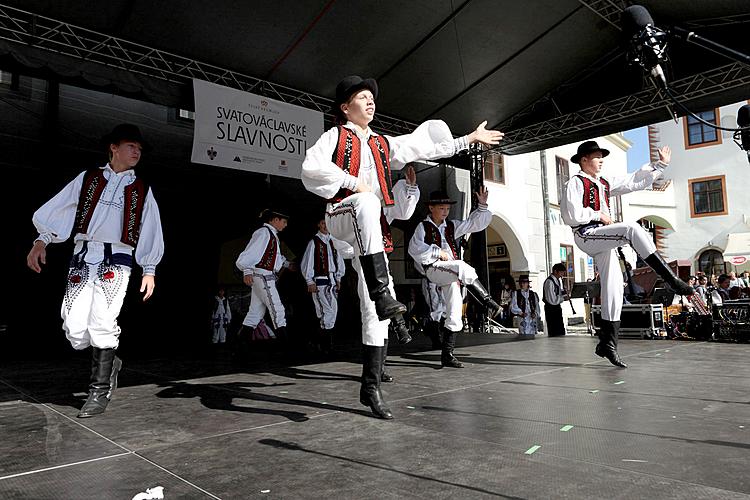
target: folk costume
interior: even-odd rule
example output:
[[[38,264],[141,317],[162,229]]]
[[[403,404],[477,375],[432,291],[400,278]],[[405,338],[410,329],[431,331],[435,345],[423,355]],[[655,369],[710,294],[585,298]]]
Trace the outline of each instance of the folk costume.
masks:
[[[124,299],[134,260],[142,269],[143,275],[153,276],[165,250],[158,207],[148,183],[132,169],[116,173],[108,163],[103,167],[90,169],[81,173],[61,191],[34,213],[33,222],[39,234],[37,239],[46,245],[63,242],[74,234],[75,248],[68,272],[67,285],[61,309],[63,325],[67,338],[74,349],[79,350],[92,346],[92,371],[88,398],[78,416],[84,418],[104,412],[116,387],[121,361],[116,355],[121,331],[117,321]],[[102,143],[119,145],[123,141],[133,141],[145,146],[141,133],[135,125],[121,124],[103,139]]]
[[[519,288],[513,292],[511,300],[510,309],[512,314],[519,317],[519,335],[534,337],[538,330],[538,320],[540,312],[540,307],[538,294],[529,288],[525,289],[521,288],[520,283],[529,282],[528,276],[521,276],[519,279]]]
[[[213,298],[215,299],[212,315],[212,343],[216,344],[218,343],[222,344],[226,342],[226,337],[230,322],[232,317],[228,299],[225,295],[221,297],[217,295]]]
[[[641,258],[676,292],[682,295],[692,295],[694,290],[675,275],[657,251],[651,236],[637,222],[622,222],[606,225],[599,220],[603,213],[611,217],[610,198],[649,187],[660,177],[667,165],[658,160],[646,165],[639,170],[623,177],[604,178],[591,176],[582,171],[570,178],[566,186],[566,194],[561,201],[561,214],[565,223],[572,227],[576,246],[593,257],[601,278],[602,328],[596,354],[609,360],[617,366],[626,367],[617,353],[617,346],[624,290],[622,273],[616,250],[619,246],[630,245]],[[610,151],[599,147],[595,141],[586,141],[579,146],[577,154],[570,159],[574,163],[579,163],[582,157],[595,152],[601,152],[604,158]]]
[[[548,336],[562,336],[566,334],[563,318],[562,305],[566,298],[566,291],[561,280],[554,275],[554,273],[547,277],[543,284],[543,292],[542,297],[544,304],[545,319],[547,324]]]
[[[453,355],[453,351],[457,333],[463,329],[462,312],[463,298],[460,285],[466,285],[487,310],[492,318],[501,310],[481,284],[474,268],[464,261],[458,258],[458,240],[464,235],[486,229],[491,221],[492,215],[485,205],[480,204],[465,221],[446,219],[439,227],[429,216],[417,226],[409,244],[409,254],[414,260],[416,269],[430,281],[441,288],[445,305],[445,322],[443,327],[442,354],[441,359],[443,366],[462,367]],[[455,204],[444,191],[435,191],[430,194],[428,204]],[[451,258],[447,260],[440,260],[441,252],[446,252]]]

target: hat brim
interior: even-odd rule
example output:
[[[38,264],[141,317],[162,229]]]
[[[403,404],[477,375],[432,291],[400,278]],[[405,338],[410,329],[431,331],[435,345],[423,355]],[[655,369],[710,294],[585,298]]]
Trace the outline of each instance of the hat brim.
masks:
[[[147,142],[141,137],[119,137],[109,133],[102,137],[100,140],[101,145],[105,148],[108,148],[112,144],[118,144],[124,141],[135,142],[139,143],[143,152],[149,152],[153,149],[151,144]]]
[[[453,205],[457,203],[458,202],[453,200],[447,199],[438,199],[436,200],[428,200],[427,203],[428,206],[432,205],[445,204]]]
[[[601,152],[603,157],[609,156],[610,151],[606,149],[602,148],[595,148],[585,152],[578,153],[571,157],[570,160],[573,163],[580,164],[580,159],[584,156],[597,152]]]

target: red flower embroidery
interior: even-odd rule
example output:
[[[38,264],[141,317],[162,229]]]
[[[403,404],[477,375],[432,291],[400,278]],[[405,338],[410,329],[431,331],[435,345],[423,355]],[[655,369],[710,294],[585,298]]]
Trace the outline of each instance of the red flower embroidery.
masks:
[[[115,274],[112,270],[105,272],[103,275],[103,279],[108,280],[114,279],[115,275]]]
[[[74,284],[77,284],[81,282],[82,278],[80,275],[75,274],[70,276],[70,282]]]

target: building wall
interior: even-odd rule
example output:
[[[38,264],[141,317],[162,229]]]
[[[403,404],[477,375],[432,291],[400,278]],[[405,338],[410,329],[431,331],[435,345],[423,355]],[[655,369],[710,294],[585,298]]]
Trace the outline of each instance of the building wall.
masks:
[[[748,191],[748,176],[750,169],[747,155],[732,141],[732,132],[720,132],[722,141],[718,144],[689,148],[686,141],[683,117],[677,123],[668,120],[649,127],[659,144],[672,146],[672,161],[665,176],[672,181],[674,204],[676,208],[674,230],[664,236],[664,256],[669,259],[690,259],[693,263],[693,271],[697,271],[697,259],[704,250],[712,248],[722,251],[726,248],[729,233],[750,231],[750,195]],[[727,214],[691,217],[689,179],[725,175]],[[737,111],[746,101],[719,107],[720,122],[725,127],[736,127]],[[750,264],[736,267],[737,270],[750,269]]]

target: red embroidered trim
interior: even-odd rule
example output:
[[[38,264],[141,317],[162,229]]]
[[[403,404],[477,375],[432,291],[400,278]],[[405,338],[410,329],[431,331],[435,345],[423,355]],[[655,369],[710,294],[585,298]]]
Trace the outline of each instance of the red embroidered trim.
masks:
[[[139,239],[142,216],[143,209],[148,188],[145,183],[141,179],[137,179],[124,189],[124,206],[123,229],[121,240],[124,243],[136,247]]]
[[[86,233],[95,208],[104,189],[105,189],[107,182],[102,169],[97,168],[87,171],[84,177],[76,212],[74,227],[74,233]]]
[[[383,240],[384,250],[386,253],[390,253],[394,250],[392,233],[384,213],[381,208],[381,215],[380,219],[382,238]]]
[[[425,230],[425,243],[430,245],[434,244],[441,248],[442,248],[442,238],[439,229],[430,221],[423,221],[423,226]],[[455,229],[452,221],[447,219],[445,233],[446,241],[453,254],[454,259],[458,259],[457,245],[455,239]]]
[[[269,241],[263,255],[260,260],[254,267],[270,271],[274,271],[274,266],[278,250],[275,237],[273,233],[270,228],[266,227],[269,233]]]
[[[376,164],[378,178],[385,205],[390,206],[394,205],[392,190],[392,180],[390,168],[389,153],[389,145],[386,139],[382,136],[372,136],[368,141],[371,150]]]
[[[361,159],[361,142],[357,135],[346,127],[338,126],[339,136],[336,149],[332,156],[332,161],[349,175],[358,176]],[[390,152],[387,139],[382,136],[371,136],[368,143],[375,161],[377,175],[385,205],[390,206],[394,204],[392,189],[392,179],[390,167]],[[352,190],[342,189],[329,201],[338,202],[353,194]]]
[[[319,277],[324,276],[328,276],[329,272],[329,267],[327,246],[317,235],[313,237],[315,247],[314,270],[314,276]]]
[[[595,211],[600,211],[600,200],[598,186],[588,178],[578,175],[577,176],[582,180],[583,186],[583,207],[592,207]],[[607,207],[611,207],[610,200],[610,184],[604,179],[600,177],[600,181],[604,187],[605,193],[605,202]]]

